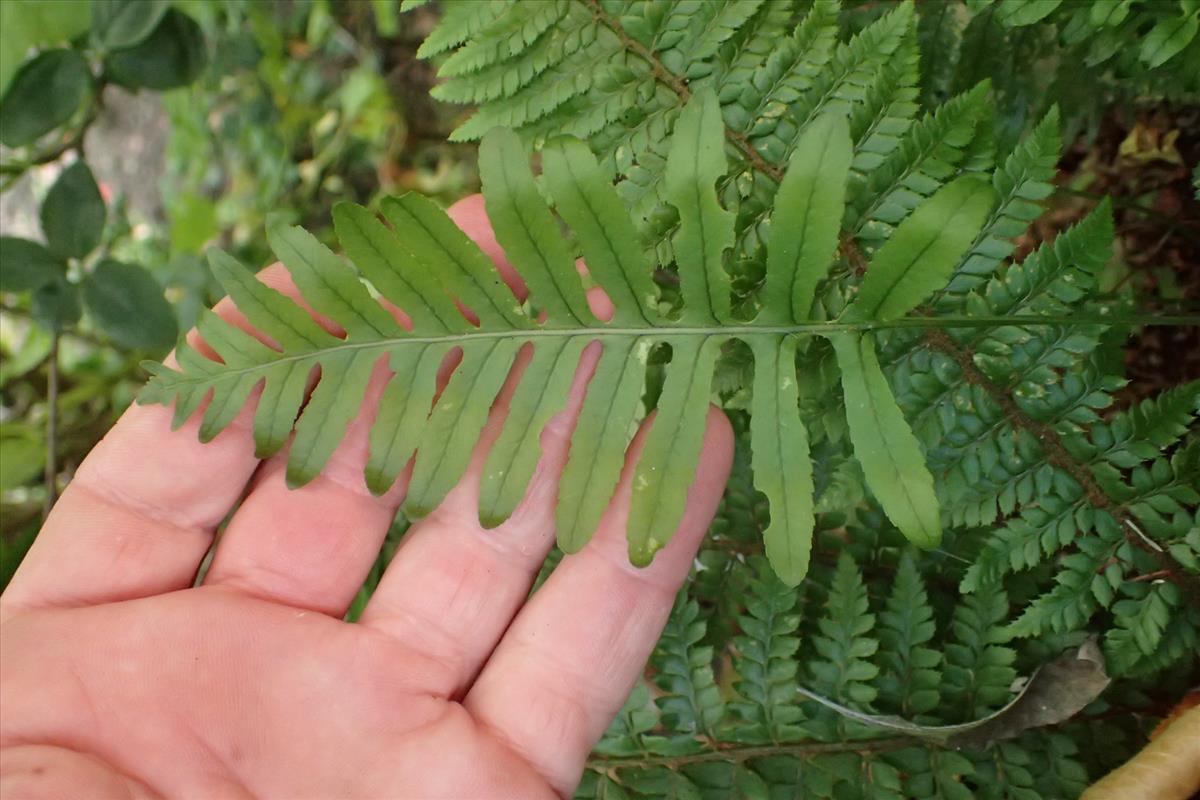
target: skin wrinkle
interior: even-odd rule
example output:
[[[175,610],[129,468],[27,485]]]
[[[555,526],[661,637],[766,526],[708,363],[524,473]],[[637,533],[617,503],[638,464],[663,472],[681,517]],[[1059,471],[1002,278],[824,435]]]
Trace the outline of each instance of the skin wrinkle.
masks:
[[[116,550],[105,554],[104,559],[118,572],[131,566],[133,552],[142,553],[142,561],[158,562],[162,559],[152,557],[160,554],[159,546],[165,541],[178,548],[183,540],[196,539],[194,551],[201,557],[211,544],[213,529],[184,528],[162,520],[157,520],[138,509],[121,504],[119,500],[96,493],[91,487],[72,483],[70,488],[74,493],[87,495],[96,503],[108,507],[113,515],[128,514],[138,521],[148,523],[148,529],[142,530],[136,526],[122,525]],[[0,601],[0,622],[20,611],[35,608],[74,608],[97,602],[94,592],[69,585],[61,585],[53,595],[30,595],[26,592],[6,590]],[[175,589],[179,583],[190,584],[196,569],[189,567],[182,572],[175,574],[159,570],[153,585],[147,589],[147,594]],[[112,589],[120,590],[128,597],[129,589],[117,583],[99,600],[106,601],[114,599],[111,594]],[[174,539],[165,539],[154,535],[158,530],[174,531]]]
[[[181,514],[179,506],[173,505],[145,503],[136,493],[128,492],[116,481],[109,474],[81,468],[69,486],[90,494],[94,498],[112,507],[124,510],[146,522],[169,527],[184,531],[211,533],[224,517],[226,513],[211,513],[197,514],[191,518]]]
[[[382,623],[406,622],[405,630],[420,633],[405,639],[404,644],[437,664],[441,674],[456,675],[465,671],[468,660],[462,643],[433,616],[418,613],[415,609],[397,606],[379,612],[370,624],[363,627],[377,632]],[[437,685],[430,687],[431,695],[444,699],[455,695],[455,688],[447,682],[446,686]]]
[[[503,747],[514,753],[540,775],[549,785],[557,796],[566,800],[573,795],[579,778],[566,779],[544,764],[537,751],[526,747],[506,730],[492,725],[487,718],[472,715],[473,720],[477,726],[484,730]],[[559,713],[566,712],[569,719],[576,720],[570,714],[570,705],[556,708]],[[555,734],[540,726],[537,733],[551,738]],[[576,729],[563,724],[564,731],[568,733]],[[557,717],[554,722],[563,722],[562,717]],[[568,703],[575,702],[570,698],[566,698]]]
[[[91,754],[76,751],[71,748],[54,744],[32,743],[18,746],[5,753],[5,768],[0,777],[0,796],[21,798],[19,800],[50,798],[57,800],[64,795],[66,787],[60,782],[63,777],[81,778],[93,793],[102,787],[120,791],[120,795],[104,793],[105,800],[161,800],[161,796],[142,783],[120,772]]]

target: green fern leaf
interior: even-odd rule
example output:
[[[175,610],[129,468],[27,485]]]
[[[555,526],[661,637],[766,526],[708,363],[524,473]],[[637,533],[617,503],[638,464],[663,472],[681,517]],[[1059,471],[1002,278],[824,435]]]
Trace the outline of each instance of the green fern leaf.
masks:
[[[514,4],[514,0],[479,0],[475,2],[464,2],[448,4],[439,23],[430,33],[417,51],[418,58],[428,58],[446,51],[462,43],[501,16]],[[413,3],[401,9],[406,12],[420,3]]]
[[[619,44],[611,33],[597,25],[593,17],[581,6],[571,5],[564,16],[530,46],[511,58],[496,62],[474,73],[463,75],[445,75],[445,80],[431,89],[431,95],[440,101],[477,104],[513,96],[527,87],[542,73],[558,65],[571,55],[581,50],[605,46],[615,53]],[[457,5],[472,6],[471,2]]]
[[[706,60],[715,55],[721,44],[734,36],[743,25],[758,11],[764,0],[731,0],[723,4],[704,2],[683,2],[678,7],[679,13],[688,18],[688,29],[679,44],[662,52],[661,61],[669,69],[690,79],[703,78],[711,72],[711,66]]]
[[[923,57],[921,67],[922,104],[927,108],[936,108],[949,97],[961,50],[963,30],[967,22],[966,8],[950,1],[918,7],[917,35]]]
[[[997,19],[1004,25],[1008,27],[1020,27],[1034,24],[1042,20],[1058,8],[1063,0],[1000,0],[996,13]]]
[[[746,600],[746,613],[739,618],[742,634],[734,639],[735,647],[734,666],[738,679],[733,686],[740,698],[729,706],[745,723],[730,733],[739,741],[760,743],[791,740],[799,735],[797,724],[804,716],[796,704],[797,664],[794,657],[799,647],[797,635],[800,618],[797,607],[798,593],[774,576],[765,559],[755,558],[749,562],[755,574],[750,582],[750,594]]]
[[[572,553],[586,542],[613,494],[633,425],[639,417],[650,352],[659,345],[671,350],[655,412],[635,473],[629,526],[631,560],[643,565],[674,535],[700,449],[714,371],[724,343],[740,338],[755,355],[754,478],[777,510],[765,534],[770,560],[790,585],[799,582],[807,568],[813,521],[813,480],[805,427],[800,417],[796,354],[814,288],[832,258],[841,205],[839,196],[818,197],[816,186],[827,179],[844,184],[851,152],[845,119],[827,117],[813,125],[783,184],[762,321],[749,324],[733,320],[726,251],[733,245],[734,216],[717,201],[716,183],[724,173],[724,132],[715,93],[699,89],[680,117],[666,164],[667,194],[683,221],[673,241],[684,302],[677,320],[663,314],[647,261],[615,191],[587,147],[572,139],[555,142],[545,150],[545,187],[556,205],[557,218],[537,189],[516,134],[502,129],[488,134],[480,150],[485,202],[499,242],[520,270],[530,295],[523,304],[501,283],[491,262],[432,202],[413,194],[380,205],[386,224],[364,209],[340,204],[335,213],[337,231],[356,271],[302,230],[271,223],[269,240],[313,311],[336,324],[338,333],[326,332],[303,308],[263,285],[224,254],[213,254],[213,269],[251,324],[273,341],[278,351],[206,315],[200,328],[225,363],[209,362],[185,344],[179,348],[179,371],[158,367],[143,400],[176,403],[180,423],[211,394],[201,433],[209,439],[226,426],[259,383],[264,387],[256,422],[256,441],[263,456],[277,451],[292,436],[287,477],[296,486],[318,475],[357,413],[368,379],[382,360],[393,373],[371,432],[366,481],[371,491],[384,492],[413,459],[404,512],[414,519],[430,512],[461,477],[501,387],[523,348],[532,349],[484,469],[479,514],[485,525],[496,525],[516,509],[540,456],[539,431],[564,405],[577,362],[589,341],[604,344],[572,441],[556,512],[561,548]],[[574,259],[579,253],[589,262],[590,276],[615,302],[615,318],[606,324],[592,315]],[[917,451],[898,413],[889,417],[888,440]],[[882,376],[872,358],[865,367],[873,405],[881,403]],[[459,361],[439,395],[435,389],[439,367],[457,351]],[[900,247],[927,214],[920,209],[896,236]],[[403,315],[397,317],[373,298],[362,278]],[[314,368],[322,375],[305,405],[304,393]],[[571,226],[575,239],[564,238],[558,219]],[[886,310],[901,314],[903,303],[893,300]]]
[[[1056,105],[993,174],[992,180],[998,199],[998,203],[962,262],[955,268],[954,275],[947,287],[946,307],[959,305],[953,299],[976,287],[995,273],[1001,262],[1014,251],[1013,240],[1025,232],[1029,224],[1043,212],[1037,202],[1053,192],[1052,182],[1061,148],[1058,109]]]
[[[904,136],[899,147],[871,172],[869,179],[860,186],[859,196],[850,204],[848,227],[869,246],[887,238],[895,225],[899,224],[915,206],[952,178],[965,157],[969,145],[974,141],[990,87],[985,81],[969,92],[951,100],[935,112],[911,127]]]
[[[889,518],[909,539],[923,547],[933,547],[941,540],[942,531],[934,484],[917,441],[898,407],[879,364],[872,337],[845,333],[831,336],[841,369],[850,437],[868,484]]]
[[[868,710],[878,695],[873,683],[879,671],[872,661],[880,642],[871,636],[875,627],[875,617],[870,613],[866,589],[855,561],[849,553],[843,552],[839,557],[831,582],[824,615],[817,622],[819,632],[812,644],[821,657],[809,666],[813,677],[813,688],[820,696]],[[822,716],[844,732],[846,722],[840,717],[830,718],[830,709],[822,708],[810,726],[819,726]]]
[[[756,488],[768,497],[772,511],[771,520],[763,534],[768,558],[783,582],[791,586],[797,585],[808,571],[814,516],[813,503],[814,489],[807,431],[799,413],[796,368],[796,337],[751,337],[749,342],[754,355],[755,371],[751,422],[752,466]]]
[[[994,202],[992,190],[984,181],[971,177],[961,177],[940,189],[901,224],[873,259],[855,300],[847,313],[854,318],[893,319],[906,314],[944,284],[954,266],[980,230]]]
[[[681,223],[674,240],[675,252],[680,263],[701,265],[692,270],[693,281],[680,281],[684,304],[682,321],[700,323],[712,321],[729,322],[731,318],[729,277],[723,266],[723,254],[733,243],[734,215],[720,207],[714,182],[726,172],[724,153],[724,128],[715,94],[706,90],[696,94],[685,108],[676,126],[676,135],[666,167],[666,198],[679,212]],[[703,309],[710,309],[707,319]]]
[[[817,285],[827,273],[838,243],[839,225],[844,204],[844,189],[850,166],[852,147],[847,120],[841,116],[825,115],[807,127],[775,197],[774,215],[778,221],[769,243],[760,317],[763,321],[808,320]]]
[[[757,61],[744,67],[745,72],[732,73],[721,86],[721,99],[727,123],[755,139],[774,131],[774,123],[796,98],[805,94],[813,85],[822,67],[832,56],[836,41],[837,21],[840,4],[839,0],[817,0],[790,37],[776,37],[765,54],[765,61]],[[735,82],[734,76],[744,74],[748,80]]]
[[[906,551],[900,560],[885,607],[879,617],[880,662],[882,666],[879,695],[880,704],[907,718],[933,711],[939,702],[939,692],[941,653],[927,646],[934,638],[935,623],[924,585],[911,551]]]
[[[651,660],[657,671],[655,681],[666,694],[655,701],[662,710],[664,724],[671,730],[690,737],[712,735],[725,711],[719,689],[715,684],[712,666],[714,648],[702,644],[706,630],[705,622],[701,619],[698,604],[681,592]]]
[[[539,3],[515,3],[504,14],[496,16],[488,26],[477,32],[467,44],[446,59],[439,70],[442,75],[451,76],[470,74],[488,66],[519,55],[565,15],[569,7],[567,0],[547,0]]]
[[[863,87],[871,84],[872,78],[890,70],[886,66],[913,34],[913,4],[906,2],[896,7],[848,42],[838,47],[828,68],[820,72],[812,90],[791,102],[779,127],[772,130],[775,139],[782,140],[785,147],[778,149],[770,143],[756,144],[768,159],[776,163],[783,163],[794,148],[805,124],[823,112],[848,110],[864,97]]]
[[[1001,645],[1005,635],[1000,625],[1008,615],[1008,598],[1002,589],[986,587],[968,596],[955,608],[952,622],[953,642],[946,645],[943,696],[945,702],[966,720],[980,719],[1009,699],[1016,672],[1012,665],[1016,656],[1014,649]]]

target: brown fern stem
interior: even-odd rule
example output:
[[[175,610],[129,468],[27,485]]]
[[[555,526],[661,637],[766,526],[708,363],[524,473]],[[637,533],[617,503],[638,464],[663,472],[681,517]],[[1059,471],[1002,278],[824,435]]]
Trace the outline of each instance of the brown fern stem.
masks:
[[[942,330],[927,330],[923,336],[925,344],[950,356],[955,362],[968,382],[985,389],[1002,410],[1005,416],[1014,426],[1028,431],[1036,438],[1050,463],[1067,473],[1082,486],[1089,502],[1095,507],[1111,514],[1121,527],[1128,542],[1152,556],[1159,565],[1162,576],[1176,584],[1195,598],[1200,598],[1200,580],[1182,571],[1181,565],[1165,550],[1157,550],[1133,529],[1133,516],[1125,506],[1112,499],[1098,483],[1088,467],[1074,459],[1064,445],[1058,432],[1051,426],[1034,419],[1022,411],[1008,392],[997,386],[974,363],[970,350],[959,346]]]
[[[685,102],[692,96],[686,81],[668,70],[653,54],[650,50],[627,34],[618,22],[601,7],[599,0],[582,0],[591,10],[595,18],[616,35],[626,49],[645,61],[658,81],[674,91]],[[726,128],[726,138],[739,152],[744,160],[757,170],[779,182],[783,176],[783,170],[767,162],[750,143],[745,134]]]
[[[1122,527],[1129,542],[1154,557],[1167,578],[1194,597],[1200,600],[1200,579],[1190,576],[1169,553],[1155,549],[1132,529],[1133,516],[1124,505],[1112,499],[1096,481],[1087,466],[1076,461],[1065,448],[1058,433],[1050,426],[1033,419],[1019,408],[1008,393],[988,379],[975,365],[971,349],[958,346],[943,330],[929,330],[924,337],[925,345],[946,353],[959,365],[966,380],[986,390],[1002,409],[1006,417],[1013,425],[1032,432],[1041,444],[1049,462],[1062,469],[1078,481],[1094,506],[1110,513]],[[599,0],[580,0],[590,8],[595,18],[613,32],[628,51],[645,61],[658,81],[674,91],[685,103],[691,95],[687,82],[667,69],[647,47],[628,36],[619,23],[601,7]],[[743,133],[726,128],[726,136],[750,166],[778,183],[782,178],[784,170],[766,161]],[[855,271],[860,274],[865,271],[867,260],[852,234],[843,234],[840,241],[840,250]]]
[[[645,755],[612,757],[591,759],[587,763],[588,768],[602,772],[631,768],[666,767],[674,771],[688,765],[709,762],[742,763],[751,759],[779,756],[809,757],[832,754],[855,753],[862,755],[889,752],[915,746],[929,747],[929,743],[912,737],[889,737],[877,739],[836,743],[808,742],[754,746],[741,745],[710,740],[704,742],[705,750],[696,753],[668,756]]]

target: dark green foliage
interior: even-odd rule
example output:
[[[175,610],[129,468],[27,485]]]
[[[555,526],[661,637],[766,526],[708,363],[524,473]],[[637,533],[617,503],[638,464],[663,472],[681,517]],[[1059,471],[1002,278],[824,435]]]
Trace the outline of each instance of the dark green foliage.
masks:
[[[118,50],[110,55],[107,66],[114,81],[133,89],[144,88],[163,91],[186,85],[198,77],[207,59],[203,34],[196,22],[184,13],[171,9],[162,15],[156,27],[142,41],[127,49]]]
[[[735,412],[740,451],[721,511],[642,682],[601,745],[579,791],[585,797],[1069,797],[1140,744],[1140,730],[1115,720],[1161,714],[1197,648],[1200,454],[1195,425],[1200,389],[1194,382],[1115,412],[1123,377],[1111,350],[1130,325],[1120,322],[1124,299],[1100,292],[1115,237],[1107,204],[1019,260],[1012,256],[1052,193],[1061,147],[1112,94],[1194,92],[1197,41],[1187,3],[1129,2],[1121,19],[1081,11],[1085,4],[1014,0],[917,3],[566,0],[518,2],[451,2],[420,53],[441,63],[440,98],[479,105],[458,136],[477,139],[498,123],[516,128],[522,142],[492,137],[484,154],[485,182],[505,188],[488,203],[506,247],[522,253],[534,303],[568,325],[587,317],[578,292],[555,283],[580,255],[618,302],[622,323],[696,313],[729,328],[781,317],[806,332],[860,318],[919,323],[762,343],[751,340],[708,350],[671,340],[675,369],[633,346],[603,366],[611,396],[595,401],[594,453],[617,462],[645,396],[686,417],[712,398]],[[446,291],[521,330],[530,310],[488,292],[486,264],[447,228],[420,236],[443,219],[412,197],[380,205],[391,232],[369,210],[339,212],[339,234],[351,259],[384,295],[414,293],[431,304],[421,324],[461,325],[434,279],[456,280]],[[1035,729],[985,747],[953,750],[928,728],[980,719],[1010,701],[1015,679],[1095,636],[1118,684],[1065,728]],[[537,365],[541,379],[517,404],[523,425],[506,440],[482,509],[489,522],[504,518],[538,452],[536,426],[552,412],[573,353],[566,347]],[[272,225],[274,242],[318,308],[336,308],[354,339],[389,324],[353,301],[357,282],[321,286],[342,262]],[[472,389],[504,379],[482,354],[450,392],[450,409],[392,421],[431,431],[421,441],[468,429],[487,410]],[[50,249],[20,244],[21,281],[44,318],[69,320],[79,305]],[[956,211],[973,218],[901,291],[880,298],[881,275],[903,282],[918,259],[894,256],[907,237]],[[296,440],[315,454],[294,468],[294,479],[313,474],[350,410],[317,393]],[[264,452],[284,444],[304,394],[302,376],[278,383],[282,413],[263,430]],[[453,461],[422,462],[413,510],[428,510],[454,475]],[[766,553],[795,582],[811,560],[810,578],[793,589],[762,559],[764,532],[804,517],[813,539],[767,538]],[[230,357],[270,357],[208,320],[200,325]],[[204,435],[213,435],[254,385],[244,382],[211,412]],[[795,497],[796,462],[812,466],[807,516],[778,501]],[[386,283],[391,246],[416,265],[411,286]],[[278,310],[255,321],[294,324],[305,337],[329,344],[304,315]],[[392,366],[431,376],[445,341]],[[903,463],[870,447],[910,428]],[[352,396],[365,378],[367,365],[356,360],[337,375]],[[892,415],[888,429],[866,427],[847,405]],[[684,446],[661,456],[649,472],[689,467]],[[218,258],[217,269],[234,286],[249,281],[249,272]],[[815,238],[795,222],[840,212]],[[524,171],[528,146],[543,147],[539,180]],[[790,296],[775,293],[781,273],[805,276]],[[409,457],[381,447],[381,474]],[[831,190],[816,196],[804,187],[845,184],[844,209]],[[794,387],[758,370],[762,365],[803,378]],[[939,550],[914,550],[887,517],[907,532]],[[688,280],[700,275],[730,282],[727,293]],[[763,462],[764,418],[779,453]],[[888,729],[861,714],[925,725]],[[682,129],[698,134],[687,150],[671,144]],[[195,63],[185,34],[178,64]],[[148,38],[128,51],[153,55]]]
[[[105,224],[106,212],[104,201],[90,169],[85,162],[79,161],[65,169],[48,192],[40,210],[41,223],[49,250],[62,259],[84,257],[98,245]]]
[[[182,86],[196,78],[206,61],[206,44],[198,23],[163,0],[98,0],[94,3],[11,3],[5,7],[4,90],[0,110],[0,140],[12,150],[0,166],[5,191],[32,168],[57,162],[61,170],[40,203],[39,214],[44,243],[8,236],[0,237],[0,290],[27,293],[28,313],[40,326],[58,335],[79,323],[86,308],[90,320],[106,340],[123,348],[163,353],[173,345],[178,332],[177,316],[154,275],[143,266],[112,259],[113,243],[129,231],[122,203],[110,210],[84,153],[85,135],[97,118],[107,87],[114,82],[130,88],[168,89]],[[29,47],[65,41],[71,46],[42,49],[23,62]]]
[[[942,654],[927,645],[933,640],[936,628],[923,583],[913,554],[906,551],[901,557],[884,609],[879,615],[878,636],[882,651],[879,663],[883,666],[877,708],[912,720],[937,709],[940,698],[939,683]]]
[[[951,625],[953,636],[944,651],[945,664],[943,692],[944,705],[963,720],[977,719],[1000,706],[1009,698],[1016,671],[1012,666],[1016,658],[1016,651],[1001,644],[1005,639],[1001,625],[1009,615],[1007,597],[1002,590],[991,588],[967,596],[954,612]]]
[[[75,50],[55,49],[43,52],[25,64],[17,74],[4,96],[0,112],[0,142],[10,147],[17,147],[29,144],[70,119],[79,107],[90,85],[91,77],[85,59]]]
[[[594,754],[576,797],[621,797],[1006,798],[1075,797],[1087,777],[1076,746],[1064,735],[1038,729],[982,747],[954,750],[915,729],[912,735],[846,718],[826,705],[809,701],[811,714],[798,707],[807,698],[840,699],[859,709],[872,702],[885,712],[904,702],[896,693],[910,688],[909,701],[926,707],[919,717],[927,726],[978,718],[1011,698],[1013,650],[995,644],[996,633],[1008,617],[1002,593],[971,599],[949,624],[939,624],[922,584],[937,561],[905,549],[893,593],[876,623],[868,609],[869,589],[885,590],[890,580],[869,580],[849,552],[817,565],[804,586],[823,599],[815,606],[777,580],[761,557],[732,557],[730,570],[746,577],[745,589],[732,602],[744,611],[737,622],[742,631],[730,644],[727,653],[685,644],[704,640],[706,624],[689,596],[701,595],[706,568],[679,600],[651,665],[652,681],[639,685]],[[799,639],[800,605],[813,608],[813,647]],[[860,533],[890,541],[893,529],[868,527]],[[713,663],[723,670],[719,686],[708,688]],[[953,701],[936,702],[939,683],[955,696]],[[921,699],[920,687],[934,686],[934,700]],[[798,659],[808,662],[811,675],[797,673]],[[700,716],[709,721],[707,730],[695,727]],[[720,695],[732,697],[722,709]],[[936,654],[946,651],[944,667]]]
[[[155,29],[171,4],[166,0],[96,0],[92,5],[93,15],[91,37],[98,45],[108,50],[117,50],[134,46],[146,39]]]
[[[797,704],[796,692],[798,666],[794,658],[800,643],[796,635],[800,619],[797,591],[780,582],[763,559],[751,561],[753,572],[745,602],[745,612],[738,621],[743,635],[734,638],[735,655],[734,668],[739,679],[732,685],[739,699],[729,704],[731,711],[746,723],[737,730],[737,739],[755,743],[779,742],[797,737],[797,724],[803,716]]]
[[[655,682],[664,694],[656,701],[662,712],[663,723],[671,730],[694,737],[711,735],[724,710],[719,688],[715,685],[713,670],[713,648],[703,643],[707,625],[699,617],[699,605],[681,592],[651,662],[656,671]]]
[[[53,280],[64,272],[65,265],[42,245],[35,242],[14,237],[5,236],[0,238],[0,260],[3,264],[3,270],[0,270],[0,291],[17,292],[35,289]]]
[[[817,622],[819,632],[810,643],[818,658],[809,664],[810,686],[816,694],[856,709],[870,710],[878,693],[872,684],[880,672],[873,662],[880,643],[874,638],[875,616],[869,613],[866,587],[851,555],[844,551],[839,558],[831,581],[823,615]],[[812,719],[807,728],[818,732],[819,737],[832,739],[846,732],[843,720],[830,718],[832,712],[826,708],[814,708],[811,713]]]
[[[174,344],[178,334],[175,313],[163,296],[162,287],[147,270],[136,265],[107,260],[99,263],[82,284],[82,299],[92,319],[118,346],[164,352]]]
[[[510,125],[534,148],[563,133],[579,136],[616,175],[616,192],[633,216],[646,256],[660,263],[664,302],[678,303],[672,280],[695,253],[679,250],[696,215],[672,201],[669,144],[690,98],[711,88],[718,99],[728,174],[715,182],[720,205],[734,214],[733,245],[725,262],[734,292],[728,313],[742,321],[773,313],[772,275],[783,252],[796,254],[795,191],[784,178],[799,153],[820,149],[822,114],[846,114],[851,143],[845,207],[833,268],[812,286],[814,321],[891,315],[873,296],[881,274],[906,275],[886,249],[940,194],[977,175],[995,196],[960,249],[928,271],[949,275],[948,283],[891,296],[904,312],[971,318],[989,324],[890,330],[802,343],[794,354],[805,382],[775,409],[800,404],[816,497],[811,577],[796,592],[768,573],[756,541],[781,513],[753,490],[772,486],[749,472],[788,473],[743,446],[708,548],[668,635],[671,669],[651,672],[671,717],[639,717],[636,757],[598,760],[582,791],[587,796],[1073,797],[1087,780],[1078,749],[1066,735],[1035,730],[982,751],[958,753],[918,741],[889,742],[888,735],[817,700],[931,726],[978,719],[1006,704],[1015,678],[1090,634],[1098,637],[1115,676],[1152,676],[1172,669],[1196,649],[1198,590],[1196,384],[1184,386],[1114,414],[1114,397],[1125,383],[1110,349],[1120,339],[1122,299],[1101,295],[1101,275],[1113,252],[1113,219],[1107,204],[1018,261],[1012,255],[1051,196],[1063,140],[1092,125],[1100,105],[1138,93],[1186,98],[1197,92],[1196,8],[1185,2],[1088,4],[1039,0],[948,0],[944,3],[730,2],[566,0],[556,3],[477,6],[435,30],[427,54],[444,53],[442,97],[480,106],[457,134],[474,139],[495,124]],[[908,470],[872,455],[867,443],[888,438],[842,410],[869,406],[885,392],[894,393],[931,475],[906,486]],[[712,393],[729,408],[760,411],[770,382],[746,388],[746,364],[762,358],[751,348],[722,355]],[[723,718],[698,738],[696,690],[708,686],[699,645],[711,647]],[[873,494],[907,532],[945,530],[941,552],[913,552],[869,500]],[[897,509],[919,497],[925,485],[938,496],[940,520],[906,519]],[[837,750],[837,743],[858,737],[873,743]]]

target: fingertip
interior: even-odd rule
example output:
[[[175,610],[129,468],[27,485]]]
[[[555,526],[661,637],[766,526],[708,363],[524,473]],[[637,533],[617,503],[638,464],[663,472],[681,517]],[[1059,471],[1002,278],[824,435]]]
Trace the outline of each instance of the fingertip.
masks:
[[[514,267],[508,260],[496,237],[486,211],[485,202],[482,194],[472,194],[450,205],[446,213],[457,226],[495,263],[497,270],[519,301],[524,302],[528,295],[528,289]]]
[[[726,413],[716,405],[710,404],[706,423],[707,427],[705,441],[701,457],[702,466],[712,458],[712,469],[727,478],[732,466],[735,437],[732,425]]]
[[[615,314],[615,306],[609,296],[602,287],[595,285],[586,290],[586,299],[590,309],[597,319],[603,322],[610,322]],[[576,260],[576,269],[580,276],[585,276],[589,274],[584,260],[581,258]]]

